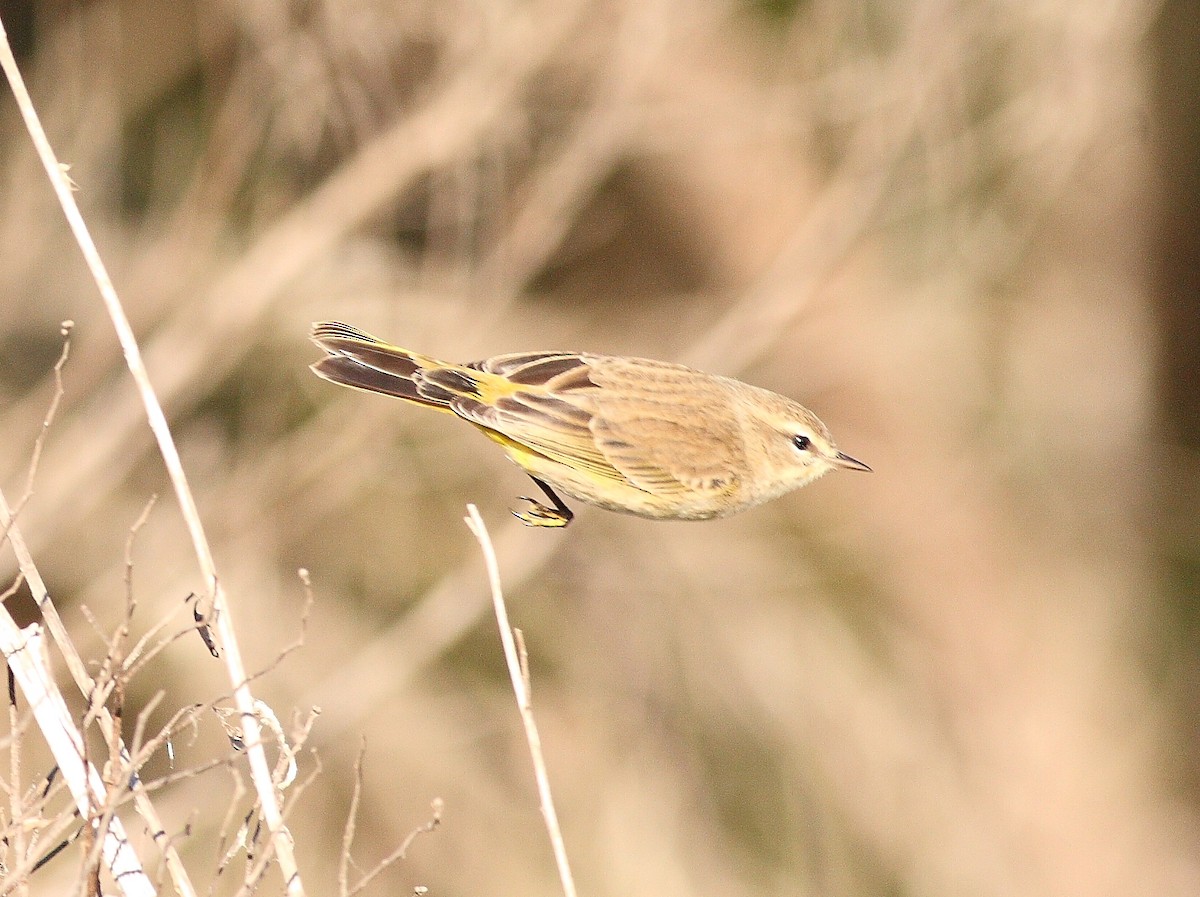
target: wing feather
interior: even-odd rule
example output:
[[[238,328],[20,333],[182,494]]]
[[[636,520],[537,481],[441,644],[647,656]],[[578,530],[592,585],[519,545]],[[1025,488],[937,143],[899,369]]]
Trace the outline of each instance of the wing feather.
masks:
[[[591,369],[587,356],[576,353],[552,352],[532,352],[497,356],[481,361],[472,363],[470,367],[503,377],[513,384],[552,394],[584,389],[596,386],[588,376]]]
[[[712,408],[729,404],[730,396],[722,381],[675,365],[634,359],[613,359],[594,376],[600,381],[596,414],[591,427],[599,447],[611,464],[635,484],[660,494],[697,493],[710,496],[738,489],[738,460],[743,438],[735,415],[711,414]]]
[[[450,408],[461,417],[497,433],[545,457],[569,467],[587,472],[604,480],[627,483],[628,479],[614,468],[597,445],[589,425],[592,416],[583,408],[568,412],[531,393],[516,393],[491,404],[467,397],[455,398]]]
[[[704,413],[713,402],[727,403],[730,397],[717,380],[678,366],[659,362],[564,353],[530,353],[498,357],[471,365],[475,369],[505,377],[513,390],[500,397],[457,396],[451,406],[455,413],[552,460],[606,480],[660,495],[717,494],[736,488],[738,480],[735,454],[742,438],[733,419],[726,420],[719,433],[713,427],[714,416]]]

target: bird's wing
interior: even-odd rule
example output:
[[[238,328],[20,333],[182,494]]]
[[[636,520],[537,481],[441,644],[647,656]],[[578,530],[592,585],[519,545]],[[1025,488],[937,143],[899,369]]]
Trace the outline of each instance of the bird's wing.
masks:
[[[736,490],[745,452],[740,422],[731,407],[729,390],[717,379],[671,364],[633,359],[612,359],[594,375],[600,384],[597,411],[591,425],[598,446],[610,463],[632,482],[656,494],[687,492],[700,495],[715,495]]]
[[[521,390],[491,401],[462,396],[452,400],[451,409],[461,417],[549,459],[604,480],[622,483],[630,482],[605,456],[598,446],[591,430],[592,413],[579,405],[543,393]]]
[[[468,367],[501,377],[516,388],[529,387],[536,391],[551,394],[559,394],[584,390],[596,386],[590,376],[591,368],[586,356],[571,352],[528,352],[502,355],[472,363]]]
[[[503,377],[506,383],[478,397],[460,395],[451,405],[455,413],[555,461],[606,479],[659,495],[727,492],[737,481],[736,452],[741,450],[741,437],[734,418],[723,422],[720,412],[728,408],[728,395],[707,377],[697,382],[695,372],[662,363],[562,353],[499,356],[471,367]]]

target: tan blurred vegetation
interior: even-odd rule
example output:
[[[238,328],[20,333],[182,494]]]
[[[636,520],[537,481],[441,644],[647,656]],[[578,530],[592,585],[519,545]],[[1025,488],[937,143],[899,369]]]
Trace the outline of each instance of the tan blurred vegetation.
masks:
[[[317,597],[303,647],[254,686],[282,718],[320,706],[311,740],[321,769],[289,817],[309,894],[333,893],[360,738],[367,752],[354,858],[367,869],[445,801],[444,819],[367,893],[554,894],[558,887],[464,505],[476,501],[495,535],[513,620],[530,643],[534,700],[575,876],[584,895],[1110,895],[1200,893],[1194,721],[1196,637],[1172,612],[1155,523],[1195,487],[1163,485],[1154,468],[1197,464],[1160,450],[1153,242],[1156,203],[1153,2],[864,0],[738,5],[677,0],[508,3],[95,0],[89,3],[0,4],[38,106],[131,317],[183,452],[251,668],[264,668],[299,634],[304,595],[295,569],[310,568]],[[815,410],[873,476],[840,475],[728,521],[672,525],[584,510],[567,532],[526,531],[507,515],[528,481],[461,422],[321,383],[308,372],[310,321],[339,318],[421,351],[462,360],[522,349],[587,349],[684,361],[790,394]],[[150,494],[164,493],[135,543],[136,626],[147,628],[205,588],[110,326],[9,99],[0,101],[0,448],[5,489],[19,491],[50,392],[61,319],[77,322],[64,399],[20,524],[68,624],[92,657],[104,652],[81,607],[111,627],[123,611],[124,541]],[[155,796],[198,887],[209,888],[234,782],[218,769]],[[228,691],[221,668],[189,637],[130,682],[130,707],[165,689],[161,716]],[[229,749],[214,719],[176,742],[176,764],[198,764]],[[32,893],[60,893],[77,871],[63,856],[32,877]]]

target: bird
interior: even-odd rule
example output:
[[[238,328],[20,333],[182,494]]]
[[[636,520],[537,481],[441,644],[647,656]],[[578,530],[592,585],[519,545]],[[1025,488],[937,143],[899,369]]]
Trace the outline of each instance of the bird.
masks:
[[[310,367],[319,377],[337,384],[394,397],[464,419],[497,444],[540,488],[547,502],[521,495],[527,506],[511,512],[526,526],[565,527],[575,516],[559,494],[606,509],[658,520],[704,520],[723,517],[754,507],[803,486],[834,469],[868,471],[872,468],[838,449],[827,427],[811,411],[789,398],[740,381],[664,361],[580,352],[539,351],[504,354],[465,364],[447,362],[387,343],[351,325],[333,321],[314,323],[310,337],[327,355]]]

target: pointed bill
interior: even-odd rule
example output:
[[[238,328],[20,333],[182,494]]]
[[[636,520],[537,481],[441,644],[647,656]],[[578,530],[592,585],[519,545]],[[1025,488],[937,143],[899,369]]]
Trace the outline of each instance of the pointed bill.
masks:
[[[867,472],[872,472],[872,469],[866,464],[844,453],[839,451],[832,460],[835,465],[842,468]]]

